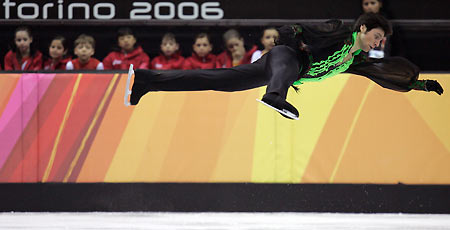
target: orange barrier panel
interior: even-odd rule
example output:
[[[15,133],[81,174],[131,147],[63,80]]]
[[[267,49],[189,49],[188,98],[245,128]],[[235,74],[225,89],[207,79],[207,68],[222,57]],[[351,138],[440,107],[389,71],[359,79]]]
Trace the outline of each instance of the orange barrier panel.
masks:
[[[272,110],[256,102],[264,93],[264,88],[232,93],[216,92],[160,92],[147,94],[136,107],[123,107],[123,96],[126,74],[67,73],[63,74],[6,74],[0,74],[0,182],[244,182],[291,183],[378,183],[450,184],[450,95],[447,91],[442,96],[421,91],[401,93],[384,89],[367,79],[352,75],[343,74],[319,83],[302,84],[299,94],[290,91],[288,98],[300,111],[300,121],[287,120]],[[438,79],[446,90],[450,85],[450,74],[421,74],[421,78]]]

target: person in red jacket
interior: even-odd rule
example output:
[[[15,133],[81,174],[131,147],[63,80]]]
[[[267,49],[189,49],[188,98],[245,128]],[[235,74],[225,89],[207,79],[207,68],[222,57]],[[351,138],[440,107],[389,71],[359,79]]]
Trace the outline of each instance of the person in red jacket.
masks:
[[[137,68],[144,69],[148,69],[150,64],[150,60],[149,56],[145,53],[141,47],[136,44],[137,41],[132,30],[129,27],[119,28],[117,35],[118,46],[115,50],[111,52],[104,58],[103,63],[105,69],[128,69],[129,65],[132,64]]]
[[[226,48],[226,50],[217,56],[216,63],[216,68],[229,68],[244,64],[250,64],[252,55],[257,49],[257,46],[253,46],[249,51],[246,51],[244,45],[244,40],[237,30],[231,29],[223,33],[223,38]]]
[[[187,58],[184,62],[183,69],[210,69],[215,68],[216,56],[211,53],[213,47],[210,41],[209,36],[205,33],[201,33],[196,36],[195,41],[193,45],[193,51],[192,56]]]
[[[179,44],[176,42],[175,35],[171,33],[166,33],[163,37],[161,42],[161,46],[160,46],[162,54],[154,58],[151,63],[151,69],[162,70],[179,69],[183,68],[184,59],[181,55],[179,49]]]
[[[4,58],[4,62],[5,70],[11,70],[34,71],[42,69],[42,53],[39,51],[34,49],[32,46],[33,39],[31,31],[28,27],[20,27],[15,30],[15,39],[14,37],[15,46],[6,54]]]
[[[104,68],[102,63],[97,59],[92,57],[95,51],[95,41],[93,37],[85,34],[81,34],[74,42],[74,53],[79,58],[69,61],[66,66],[66,70],[103,70]]]
[[[51,42],[49,48],[49,58],[44,63],[44,70],[66,70],[66,67],[67,63],[72,59],[69,57],[67,57],[68,50],[67,41],[64,36],[56,36]]]

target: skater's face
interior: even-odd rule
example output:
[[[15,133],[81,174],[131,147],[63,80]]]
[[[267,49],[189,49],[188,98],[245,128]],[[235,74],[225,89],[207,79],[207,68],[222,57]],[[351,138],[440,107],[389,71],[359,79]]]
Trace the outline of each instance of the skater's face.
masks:
[[[362,6],[364,13],[379,13],[382,6],[382,3],[378,0],[363,0],[362,2]]]
[[[203,37],[201,38],[197,38],[193,47],[194,52],[200,57],[204,57],[208,55],[211,51],[212,50],[212,46],[209,41],[207,37]]]
[[[14,42],[15,40],[15,44],[18,50],[21,54],[28,54],[30,51],[30,46],[33,40],[31,36],[29,35],[27,31],[24,31],[20,30],[16,32]]]
[[[62,41],[58,39],[56,39],[52,41],[49,48],[49,54],[51,58],[55,59],[59,59],[63,57],[67,52],[67,51],[64,47]]]
[[[165,56],[169,57],[175,53],[177,50],[178,52],[179,47],[178,42],[177,44],[175,40],[166,40],[161,43],[161,50]]]
[[[244,47],[244,42],[242,38],[232,37],[226,41],[226,46],[228,51],[232,53],[234,53],[239,50],[242,50]]]
[[[275,29],[266,29],[264,32],[262,39],[261,37],[261,42],[266,50],[271,50],[275,45],[275,41],[278,39],[279,35],[278,31]]]
[[[126,35],[118,37],[118,44],[120,48],[126,52],[131,52],[134,48],[134,46],[136,42],[136,38],[132,35]]]
[[[75,55],[77,55],[80,61],[84,63],[88,61],[93,54],[94,56],[94,49],[92,45],[88,43],[81,43],[77,45],[74,50]]]
[[[381,28],[374,28],[369,31],[367,31],[366,25],[362,25],[360,28],[359,38],[361,47],[360,47],[363,51],[368,52],[372,49],[379,46],[381,41],[383,40],[385,33]]]

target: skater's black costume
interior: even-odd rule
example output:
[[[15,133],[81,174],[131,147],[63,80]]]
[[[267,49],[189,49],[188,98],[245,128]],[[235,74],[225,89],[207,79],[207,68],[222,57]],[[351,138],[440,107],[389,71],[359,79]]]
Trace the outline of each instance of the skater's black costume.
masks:
[[[255,88],[267,85],[267,90],[262,100],[273,107],[280,109],[285,109],[298,116],[298,111],[285,100],[288,89],[291,85],[298,85],[308,81],[317,81],[343,72],[347,72],[365,76],[382,86],[389,89],[405,92],[414,89],[430,91],[435,91],[440,94],[444,91],[436,81],[418,80],[419,68],[404,58],[398,57],[392,57],[381,59],[371,60],[367,58],[367,53],[359,51],[354,53],[352,59],[342,63],[343,58],[348,54],[355,41],[356,32],[345,26],[339,20],[333,20],[316,27],[297,25],[279,27],[280,38],[275,47],[255,63],[230,68],[201,70],[180,70],[160,71],[139,69],[135,70],[135,77],[130,100],[131,105],[136,105],[141,97],[149,91],[188,91],[211,90],[232,92]]]

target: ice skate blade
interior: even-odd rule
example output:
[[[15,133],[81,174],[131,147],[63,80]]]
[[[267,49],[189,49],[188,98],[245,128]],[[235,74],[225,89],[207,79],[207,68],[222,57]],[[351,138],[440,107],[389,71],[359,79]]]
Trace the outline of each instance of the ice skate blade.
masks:
[[[290,119],[299,120],[299,117],[294,114],[291,112],[285,109],[281,110],[274,107],[268,104],[261,100],[257,99],[256,100],[264,105],[269,107],[286,116],[292,118]]]
[[[130,89],[130,84],[132,75],[133,77],[134,72],[133,68],[133,64],[130,64],[129,70],[128,72],[128,76],[126,84],[124,99],[124,105],[128,107],[129,106],[131,105],[129,101],[129,96],[131,95],[132,91]]]

